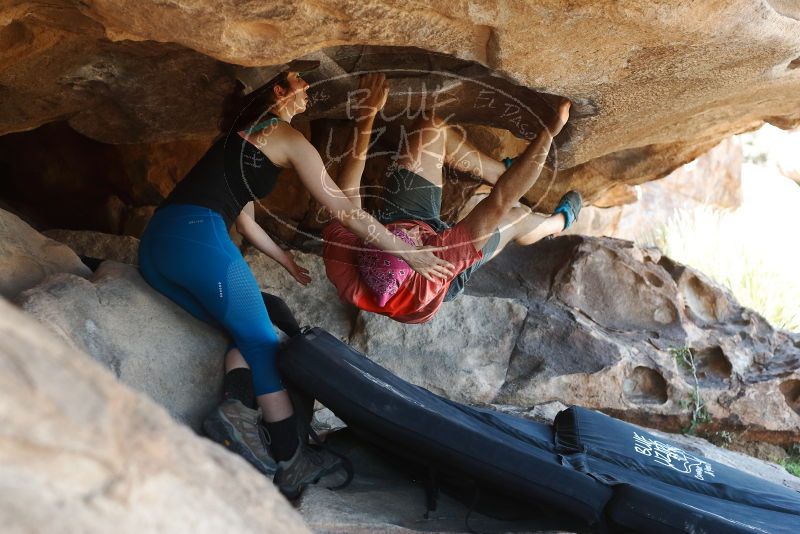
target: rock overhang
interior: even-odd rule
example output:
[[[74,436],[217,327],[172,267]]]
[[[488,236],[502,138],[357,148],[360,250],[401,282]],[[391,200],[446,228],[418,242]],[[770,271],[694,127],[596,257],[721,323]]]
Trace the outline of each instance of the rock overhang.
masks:
[[[235,84],[225,64],[260,66],[319,53],[340,57],[357,49],[394,47],[393,65],[410,59],[404,50],[425,49],[433,56],[479,66],[548,100],[549,95],[566,96],[578,104],[569,143],[562,143],[558,183],[536,184],[526,198],[548,209],[567,188],[580,188],[588,199],[601,203],[609,191],[659,178],[731,135],[768,122],[787,129],[800,125],[800,71],[796,67],[800,51],[800,23],[795,9],[789,1],[736,0],[722,7],[709,1],[669,7],[641,1],[572,3],[554,0],[516,5],[475,2],[416,7],[394,2],[293,3],[261,2],[256,6],[197,2],[191,8],[150,2],[99,0],[56,8],[35,4],[16,5],[2,10],[0,84],[6,106],[0,117],[0,132],[22,131],[59,118],[90,137],[113,143],[156,142],[209,135],[216,126],[222,101]]]

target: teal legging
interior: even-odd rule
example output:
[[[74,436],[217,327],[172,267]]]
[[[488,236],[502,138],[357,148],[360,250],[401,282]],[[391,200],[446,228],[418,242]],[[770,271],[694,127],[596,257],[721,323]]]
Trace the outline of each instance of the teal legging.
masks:
[[[227,331],[251,368],[256,396],[284,389],[279,376],[275,361],[278,339],[267,311],[257,282],[240,252],[230,239],[223,219],[217,212],[200,206],[175,204],[165,206],[156,211],[140,241],[139,256],[140,272],[147,282],[158,291],[168,297],[197,318]]]

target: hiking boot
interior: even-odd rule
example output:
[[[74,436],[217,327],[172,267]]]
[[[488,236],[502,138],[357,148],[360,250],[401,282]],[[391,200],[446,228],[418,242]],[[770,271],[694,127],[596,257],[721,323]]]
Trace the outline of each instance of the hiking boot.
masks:
[[[564,229],[567,229],[577,219],[582,207],[582,198],[579,192],[573,190],[568,192],[562,196],[557,207],[552,214],[561,213],[564,215],[565,221]]]
[[[202,424],[207,436],[244,458],[264,475],[271,476],[276,472],[277,466],[269,451],[269,439],[266,431],[260,423],[261,419],[261,411],[249,408],[236,399],[226,399],[219,406]]]
[[[318,449],[301,442],[291,459],[279,462],[273,481],[283,495],[290,500],[297,499],[307,485],[318,482],[320,478],[340,469],[349,470],[343,459],[324,449]],[[352,473],[347,473],[351,477]]]

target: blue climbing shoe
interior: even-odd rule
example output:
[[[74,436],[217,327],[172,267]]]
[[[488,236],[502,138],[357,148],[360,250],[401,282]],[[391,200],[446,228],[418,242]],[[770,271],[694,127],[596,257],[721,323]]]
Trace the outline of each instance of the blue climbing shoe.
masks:
[[[552,214],[563,213],[566,222],[564,228],[565,229],[569,228],[577,219],[582,207],[582,198],[579,192],[573,190],[568,192],[562,196],[557,207]]]

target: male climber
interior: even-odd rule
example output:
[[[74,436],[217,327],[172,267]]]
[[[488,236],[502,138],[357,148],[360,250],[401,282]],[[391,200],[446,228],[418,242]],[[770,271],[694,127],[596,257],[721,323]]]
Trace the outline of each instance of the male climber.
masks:
[[[474,271],[497,254],[512,240],[522,245],[529,245],[569,227],[577,217],[582,205],[581,195],[574,190],[565,194],[552,215],[542,217],[517,203],[537,180],[554,137],[562,130],[569,117],[570,102],[563,98],[553,116],[521,155],[512,161],[499,162],[482,153],[467,141],[461,131],[430,113],[419,118],[389,177],[383,195],[385,205],[377,219],[402,240],[412,245],[434,247],[434,254],[450,263],[450,275],[427,278],[415,272],[401,259],[375,248],[348,230],[335,219],[324,230],[324,258],[327,276],[335,286],[341,299],[367,311],[382,314],[404,323],[422,323],[431,319],[443,302],[453,300],[463,291],[466,282]],[[361,206],[360,183],[375,114],[384,106],[388,92],[384,76],[374,76],[369,95],[360,105],[372,107],[373,113],[363,114],[357,122],[349,154],[336,181],[355,206]],[[492,192],[451,228],[440,219],[443,177],[442,165],[467,164],[478,177],[494,185]]]

